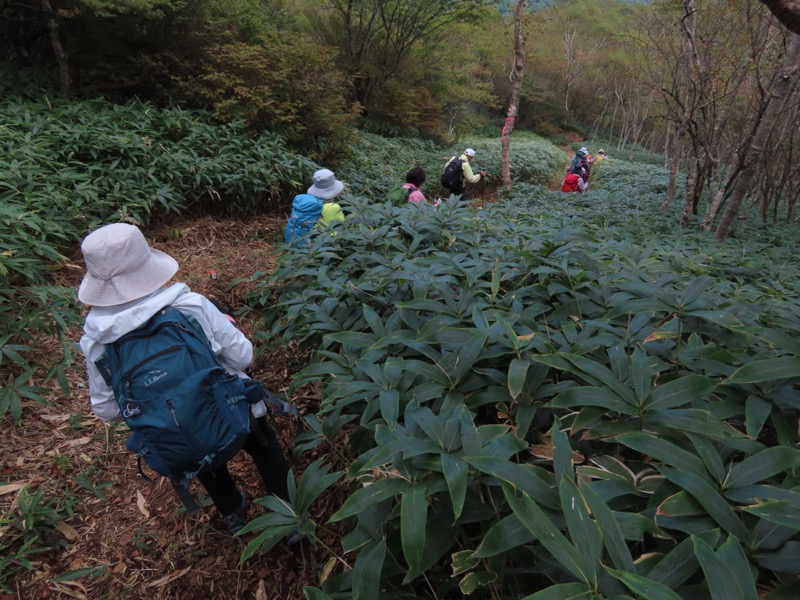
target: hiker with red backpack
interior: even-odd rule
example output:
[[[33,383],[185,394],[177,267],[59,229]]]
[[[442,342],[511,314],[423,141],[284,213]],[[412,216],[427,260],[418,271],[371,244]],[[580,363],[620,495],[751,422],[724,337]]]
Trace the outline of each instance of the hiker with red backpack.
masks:
[[[582,193],[587,189],[588,185],[583,178],[581,174],[582,169],[579,168],[578,174],[571,169],[567,171],[564,181],[562,183],[562,191],[568,193]]]
[[[466,184],[477,184],[481,179],[486,177],[486,173],[482,170],[477,174],[474,173],[470,164],[476,154],[475,150],[471,148],[467,148],[461,156],[454,156],[446,163],[444,172],[441,179],[442,186],[450,191],[454,195],[460,195],[462,200],[467,200]]]
[[[132,432],[126,447],[139,454],[141,476],[141,460],[171,481],[190,513],[198,508],[187,489],[194,477],[204,486],[232,534],[241,529],[247,521],[247,500],[232,478],[225,463],[242,448],[250,454],[268,491],[289,502],[287,478],[289,467],[277,437],[262,416],[266,411],[263,401],[269,395],[258,382],[247,378],[244,372],[253,360],[253,345],[211,301],[179,282],[166,286],[178,269],[177,261],[165,253],[151,248],[140,230],[131,224],[117,223],[98,228],[83,240],[81,247],[87,270],[78,290],[78,299],[90,307],[79,346],[86,358],[90,401],[93,412],[105,423],[124,419]]]

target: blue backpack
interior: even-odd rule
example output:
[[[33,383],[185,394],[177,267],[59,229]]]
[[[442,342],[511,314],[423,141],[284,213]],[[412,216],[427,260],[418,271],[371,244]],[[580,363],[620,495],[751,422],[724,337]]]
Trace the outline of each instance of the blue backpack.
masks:
[[[294,199],[292,205],[292,210],[286,226],[284,240],[285,244],[290,244],[307,235],[313,228],[321,217],[323,201],[313,195],[307,194],[299,194]]]
[[[243,446],[250,432],[250,409],[244,380],[238,376],[229,374],[213,351],[199,323],[172,307],[166,307],[153,316],[146,324],[106,346],[105,352],[97,364],[113,391],[123,416],[131,431],[126,447],[136,453],[156,472],[169,478],[189,511],[193,512],[198,507],[188,492],[188,484],[204,468],[216,468],[228,462]]]

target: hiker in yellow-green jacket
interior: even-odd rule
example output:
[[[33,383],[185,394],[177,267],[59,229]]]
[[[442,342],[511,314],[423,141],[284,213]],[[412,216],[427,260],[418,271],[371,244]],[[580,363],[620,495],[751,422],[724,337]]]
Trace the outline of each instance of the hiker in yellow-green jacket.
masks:
[[[335,178],[335,174],[328,169],[320,169],[313,174],[313,184],[306,194],[300,194],[295,197],[292,204],[292,210],[286,227],[284,240],[286,244],[294,244],[300,239],[309,233],[316,225],[327,226],[334,221],[344,222],[344,214],[340,205],[331,201],[343,191],[345,185]]]
[[[467,200],[466,184],[476,184],[487,174],[482,170],[477,174],[474,173],[470,164],[475,155],[475,150],[471,148],[467,148],[461,156],[454,156],[446,163],[445,170],[441,180],[442,186],[450,190],[453,195],[461,195],[461,200]]]

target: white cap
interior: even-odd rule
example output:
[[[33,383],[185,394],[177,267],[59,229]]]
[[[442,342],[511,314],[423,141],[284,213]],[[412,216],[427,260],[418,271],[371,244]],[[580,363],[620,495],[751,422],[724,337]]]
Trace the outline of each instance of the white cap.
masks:
[[[586,147],[582,147],[581,149],[580,147],[580,152],[583,152],[584,154],[588,154],[588,151]]]
[[[475,150],[471,148],[467,148],[464,153],[468,156],[473,157],[475,156]]]

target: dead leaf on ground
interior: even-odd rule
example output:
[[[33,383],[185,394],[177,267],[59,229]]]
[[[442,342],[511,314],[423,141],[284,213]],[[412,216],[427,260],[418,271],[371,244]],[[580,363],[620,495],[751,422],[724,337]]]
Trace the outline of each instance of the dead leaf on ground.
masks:
[[[63,521],[59,521],[56,525],[56,529],[70,542],[74,541],[78,538],[78,534],[76,530],[71,526]]]
[[[260,580],[255,596],[255,600],[267,600],[267,595],[266,588],[264,580]]]
[[[137,506],[142,514],[148,519],[150,518],[150,512],[148,508],[147,509],[147,504],[145,499],[141,491],[137,489]]]
[[[29,482],[29,480],[25,480],[27,481],[16,482],[0,485],[0,495],[4,495],[10,493],[18,491],[25,487]]]
[[[183,569],[179,571],[174,572],[159,579],[148,584],[145,586],[149,588],[158,587],[162,587],[182,577],[188,573],[192,568],[191,566]]]

